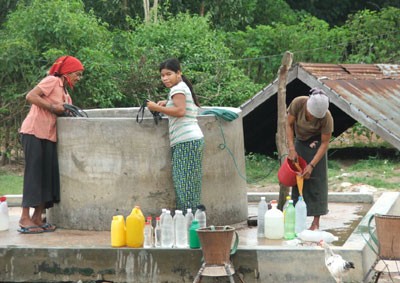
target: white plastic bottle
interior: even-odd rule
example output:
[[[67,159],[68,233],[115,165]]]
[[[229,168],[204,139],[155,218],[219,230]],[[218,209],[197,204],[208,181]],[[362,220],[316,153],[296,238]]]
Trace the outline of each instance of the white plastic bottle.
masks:
[[[162,224],[164,216],[165,216],[167,209],[166,208],[162,208],[162,212],[160,216],[160,226]]]
[[[0,231],[4,231],[9,229],[9,214],[7,202],[5,196],[1,196],[3,197],[0,197]]]
[[[185,220],[187,231],[187,244],[189,247],[189,230],[191,226],[192,222],[194,218],[194,216],[192,212],[192,210],[193,209],[189,208],[188,207],[187,212],[185,216]]]
[[[143,247],[145,248],[149,248],[153,247],[153,234],[152,217],[150,216],[146,218],[148,219],[147,220],[145,224],[144,231],[144,240]]]
[[[298,200],[295,206],[295,233],[298,234],[303,231],[307,229],[306,223],[307,219],[307,207],[302,196],[300,196],[299,195]]]
[[[265,232],[264,221],[265,214],[268,209],[268,205],[266,201],[265,202],[265,197],[261,197],[261,199],[258,205],[257,224],[257,237],[262,238],[266,237],[265,236]]]
[[[277,201],[272,199],[271,204],[271,209],[266,211],[265,216],[265,237],[269,239],[282,239],[284,235],[284,220],[282,211],[280,211],[277,207]]]
[[[206,215],[205,210],[206,210],[204,205],[201,204],[197,206],[197,209],[195,215],[195,219],[199,222],[200,228],[204,228],[207,227],[206,220]]]
[[[154,243],[155,247],[161,247],[161,222],[160,217],[156,217],[156,224],[154,230]]]
[[[187,228],[185,218],[181,210],[177,210],[175,216],[174,215],[175,223],[175,246],[178,248],[186,248],[187,246]]]
[[[163,217],[163,221],[161,225],[161,246],[167,248],[172,248],[173,246],[174,239],[173,236],[173,220],[169,210],[167,210],[165,216]]]

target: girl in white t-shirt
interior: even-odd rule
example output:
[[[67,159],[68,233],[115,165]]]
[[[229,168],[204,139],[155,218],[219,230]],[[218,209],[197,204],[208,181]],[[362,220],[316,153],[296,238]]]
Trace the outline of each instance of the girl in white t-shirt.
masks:
[[[182,75],[180,64],[177,59],[170,59],[160,64],[160,69],[161,79],[163,83],[170,91],[167,100],[160,101],[156,103],[151,101],[147,102],[147,106],[149,110],[163,113],[168,116],[169,124],[169,132],[170,144],[172,152],[172,171],[173,179],[176,195],[176,209],[186,211],[188,207],[193,210],[200,204],[201,198],[202,176],[202,163],[204,143],[204,137],[197,120],[198,110],[200,106],[190,81]]]

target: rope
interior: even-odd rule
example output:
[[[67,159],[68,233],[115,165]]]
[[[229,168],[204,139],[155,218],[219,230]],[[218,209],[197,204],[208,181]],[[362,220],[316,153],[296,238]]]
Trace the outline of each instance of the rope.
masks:
[[[231,122],[240,116],[236,113],[232,111],[224,109],[217,109],[213,108],[213,109],[206,110],[201,113],[203,115],[215,115],[218,122],[221,134],[223,141],[218,147],[222,150],[226,149],[228,153],[231,157],[234,163],[236,169],[240,177],[246,181],[247,183],[247,178],[241,173],[233,153],[231,149],[228,146],[226,142],[225,136],[221,122],[221,119]]]
[[[213,108],[205,110],[200,114],[204,115],[212,115],[216,116],[217,121],[218,121],[221,134],[223,141],[218,147],[222,150],[226,149],[228,153],[231,157],[234,163],[234,164],[239,176],[243,179],[248,183],[250,180],[245,177],[240,171],[233,153],[226,143],[225,135],[223,129],[221,122],[221,118],[222,119],[229,122],[234,120],[238,118],[238,114],[232,111],[225,109],[216,108]],[[270,170],[265,176],[269,176],[276,166],[273,166]],[[257,180],[259,179],[256,179],[251,181],[256,182],[259,181]],[[262,176],[259,180],[260,180],[264,179],[263,178]]]

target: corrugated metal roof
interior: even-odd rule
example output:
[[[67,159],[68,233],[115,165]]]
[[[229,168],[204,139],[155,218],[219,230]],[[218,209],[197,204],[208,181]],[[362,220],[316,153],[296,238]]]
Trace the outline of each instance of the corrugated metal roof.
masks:
[[[330,97],[335,94],[338,99],[344,100],[348,104],[350,111],[344,111],[367,127],[381,135],[385,133],[390,136],[388,141],[394,139],[398,141],[396,148],[400,148],[400,70],[399,65],[375,64],[344,64],[340,65],[328,64],[310,64],[302,63],[298,65],[311,75],[315,77],[331,90]]]
[[[398,149],[400,149],[400,65],[380,64],[328,64],[306,63],[299,63],[292,67],[288,74],[287,90],[291,89],[291,85],[295,85],[300,81],[309,88],[316,87],[323,88],[330,98],[330,102],[344,112],[353,119],[359,122],[380,136]],[[251,99],[242,105],[244,118],[265,103],[272,97],[277,94],[277,87],[278,81],[276,80]],[[288,102],[296,96],[301,95],[306,95],[303,88],[303,93],[297,93],[297,89],[291,93],[287,92]],[[250,117],[252,122],[255,117]]]

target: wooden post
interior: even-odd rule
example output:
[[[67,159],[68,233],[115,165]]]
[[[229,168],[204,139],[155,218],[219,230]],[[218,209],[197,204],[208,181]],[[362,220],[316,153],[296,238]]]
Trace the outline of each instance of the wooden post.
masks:
[[[282,59],[282,63],[278,71],[278,84],[277,111],[278,115],[277,123],[276,146],[277,146],[278,154],[281,163],[288,154],[287,150],[286,139],[286,108],[287,110],[286,101],[286,89],[287,77],[288,71],[291,67],[293,59],[293,54],[288,51],[286,51]],[[289,187],[287,187],[282,184],[280,184],[278,207],[280,209],[282,209],[288,195],[289,195]]]

